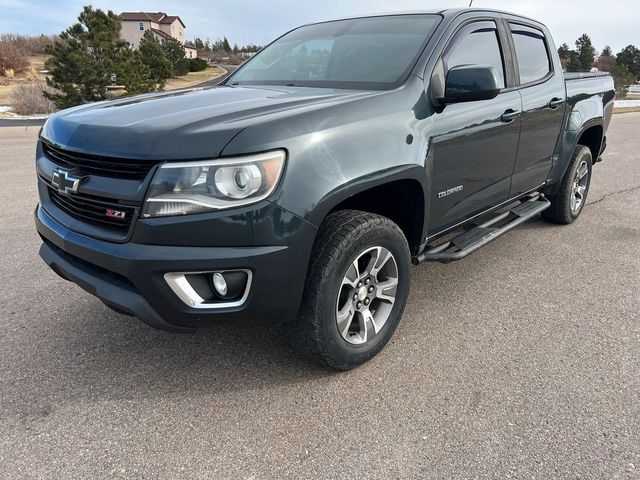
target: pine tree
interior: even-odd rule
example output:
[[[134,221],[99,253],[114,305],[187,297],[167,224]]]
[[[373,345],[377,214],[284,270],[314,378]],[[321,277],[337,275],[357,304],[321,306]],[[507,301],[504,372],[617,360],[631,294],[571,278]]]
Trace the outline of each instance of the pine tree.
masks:
[[[575,43],[578,57],[578,63],[581,71],[590,71],[593,66],[595,58],[596,52],[595,48],[593,46],[590,38],[587,34],[583,34]]]
[[[47,47],[46,52],[51,56],[46,67],[50,72],[47,83],[55,92],[43,92],[44,96],[54,102],[59,109],[66,108],[88,102],[103,100],[107,98],[107,86],[111,84],[111,75],[115,74],[118,82],[124,85],[129,94],[154,91],[154,82],[150,81],[148,68],[141,63],[137,53],[129,48],[128,44],[119,37],[121,23],[119,17],[111,11],[106,12],[86,6],[78,17],[78,22],[60,34],[61,41]]]
[[[189,62],[185,55],[184,47],[181,42],[173,38],[165,38],[162,43],[162,48],[172,67],[173,76],[181,76],[186,75],[189,71]]]
[[[616,56],[618,65],[626,65],[628,72],[634,79],[636,81],[640,79],[640,50],[633,45],[628,45],[620,52]]]
[[[596,61],[596,66],[599,71],[608,72],[612,72],[616,65],[616,58],[613,54],[611,49],[609,46],[605,46],[601,54]]]
[[[563,43],[558,49],[558,54],[561,60],[570,58],[570,53],[571,51],[567,43]]]
[[[614,80],[614,84],[617,98],[624,98],[628,92],[628,88],[635,80],[633,76],[628,69],[627,65],[623,64],[619,64],[614,67],[612,74]]]
[[[141,60],[148,68],[152,79],[159,89],[164,89],[165,81],[173,76],[172,64],[167,57],[163,48],[160,42],[155,36],[151,30],[147,30],[144,35],[139,45],[139,49]]]
[[[222,46],[221,44],[222,50],[223,50],[227,53],[229,53],[233,50],[232,49],[226,36],[224,36],[222,42]]]
[[[148,66],[143,62],[142,57],[138,51],[135,51],[127,61],[126,66],[123,70],[118,80],[125,86],[128,95],[134,95],[151,92],[157,89],[157,82],[151,76]]]

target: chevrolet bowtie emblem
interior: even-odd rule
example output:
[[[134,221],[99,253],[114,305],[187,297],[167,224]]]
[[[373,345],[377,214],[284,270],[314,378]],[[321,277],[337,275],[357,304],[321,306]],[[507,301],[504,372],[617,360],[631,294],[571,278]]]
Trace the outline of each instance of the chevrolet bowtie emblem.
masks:
[[[82,182],[87,178],[86,176],[80,177],[73,176],[69,171],[63,169],[57,168],[53,173],[51,181],[52,185],[57,188],[60,193],[68,194],[71,193],[77,193],[79,187]]]

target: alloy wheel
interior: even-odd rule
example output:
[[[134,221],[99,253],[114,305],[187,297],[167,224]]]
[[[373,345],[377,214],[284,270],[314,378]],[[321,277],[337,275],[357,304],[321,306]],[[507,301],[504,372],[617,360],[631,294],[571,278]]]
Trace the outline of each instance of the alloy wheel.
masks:
[[[583,204],[585,199],[589,176],[588,163],[583,160],[579,165],[574,179],[570,204],[571,211],[574,215],[579,211]]]
[[[349,343],[356,345],[368,342],[382,330],[392,311],[396,298],[398,283],[398,268],[396,260],[391,252],[384,247],[376,246],[367,249],[358,255],[354,261],[350,264],[342,280],[338,296],[336,308],[336,317],[337,327],[343,339]]]

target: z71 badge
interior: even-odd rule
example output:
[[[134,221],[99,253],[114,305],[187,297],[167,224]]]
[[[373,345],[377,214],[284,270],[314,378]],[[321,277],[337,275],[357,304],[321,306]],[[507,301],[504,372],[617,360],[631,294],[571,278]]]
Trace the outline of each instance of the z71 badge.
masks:
[[[105,215],[108,217],[116,218],[121,219],[125,219],[126,215],[126,211],[120,211],[112,209],[106,209],[106,211]]]

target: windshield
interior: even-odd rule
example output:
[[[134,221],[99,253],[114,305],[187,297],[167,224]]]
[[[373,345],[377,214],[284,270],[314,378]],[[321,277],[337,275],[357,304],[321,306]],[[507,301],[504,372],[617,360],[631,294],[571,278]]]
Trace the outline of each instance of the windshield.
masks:
[[[341,88],[385,89],[398,87],[406,78],[440,19],[438,15],[395,15],[344,20],[304,26],[285,35],[261,51],[230,77],[226,84],[278,85]]]

